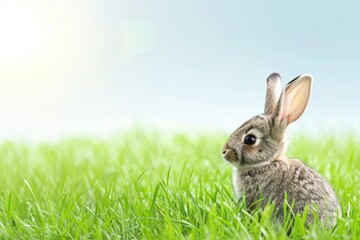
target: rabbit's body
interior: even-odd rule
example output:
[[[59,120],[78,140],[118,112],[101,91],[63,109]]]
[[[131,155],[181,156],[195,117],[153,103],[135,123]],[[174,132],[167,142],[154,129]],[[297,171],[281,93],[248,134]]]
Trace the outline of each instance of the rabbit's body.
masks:
[[[234,168],[233,177],[233,185],[237,198],[240,199],[244,194],[247,207],[251,209],[260,204],[263,208],[270,198],[274,203],[277,214],[277,218],[282,222],[284,214],[284,199],[285,195],[290,206],[294,200],[293,212],[303,213],[304,209],[307,204],[309,208],[309,212],[307,216],[307,223],[313,222],[313,216],[311,213],[319,209],[322,211],[318,211],[319,219],[327,225],[333,227],[336,223],[336,215],[339,210],[338,202],[334,193],[329,184],[316,172],[296,159],[286,159],[282,160],[274,160],[269,163],[255,167],[245,168]]]
[[[317,214],[321,222],[330,227],[336,225],[336,218],[340,208],[334,192],[328,183],[315,171],[296,159],[289,159],[285,156],[287,144],[286,135],[286,129],[289,124],[299,118],[304,111],[309,98],[312,79],[310,75],[302,75],[290,82],[280,95],[280,75],[272,73],[267,80],[268,84],[264,114],[256,116],[247,121],[234,132],[229,138],[223,149],[223,157],[234,166],[233,179],[233,186],[238,199],[244,197],[248,208],[263,207],[269,200],[275,204],[276,216],[278,220],[283,220],[284,214],[284,201],[286,195],[286,200],[294,212],[302,214],[308,205],[307,223],[313,223],[313,213]]]

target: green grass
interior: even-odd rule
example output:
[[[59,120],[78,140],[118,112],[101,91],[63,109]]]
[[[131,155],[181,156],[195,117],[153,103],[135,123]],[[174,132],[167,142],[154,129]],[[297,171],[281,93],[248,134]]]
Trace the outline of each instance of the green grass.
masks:
[[[235,202],[231,182],[231,167],[221,159],[221,148],[227,138],[226,134],[205,134],[194,136],[183,134],[165,134],[158,132],[143,132],[138,130],[134,130],[109,139],[65,139],[56,143],[29,144],[18,142],[4,142],[0,144],[0,238],[19,239],[39,238],[44,239],[114,239],[118,238],[129,239],[257,239],[261,238],[278,239],[287,239],[287,227],[275,227],[270,220],[272,205],[250,215],[241,205]],[[331,184],[336,192],[341,204],[342,214],[335,229],[325,229],[318,224],[305,229],[301,216],[297,217],[291,237],[306,239],[351,239],[360,236],[360,177],[359,140],[350,135],[330,136],[313,138],[299,137],[292,139],[289,149],[289,156],[296,156],[321,173]]]

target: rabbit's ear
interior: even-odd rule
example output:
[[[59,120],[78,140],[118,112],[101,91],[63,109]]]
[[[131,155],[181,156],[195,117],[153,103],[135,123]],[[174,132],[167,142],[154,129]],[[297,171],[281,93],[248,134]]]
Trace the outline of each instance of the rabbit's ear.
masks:
[[[272,73],[267,79],[267,86],[265,104],[264,109],[264,113],[267,114],[272,114],[274,111],[280,95],[281,87],[281,78],[279,74],[277,73]]]
[[[274,113],[275,117],[282,122],[286,120],[287,125],[295,121],[302,115],[306,108],[310,96],[312,81],[312,76],[309,74],[305,74],[299,76],[287,84],[282,92]]]

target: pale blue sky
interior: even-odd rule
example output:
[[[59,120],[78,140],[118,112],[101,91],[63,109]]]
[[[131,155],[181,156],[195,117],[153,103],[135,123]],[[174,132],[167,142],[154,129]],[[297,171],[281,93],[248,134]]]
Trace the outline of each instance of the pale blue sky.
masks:
[[[6,53],[0,60],[0,130],[6,135],[41,135],[50,136],[70,133],[109,132],[136,124],[165,128],[170,127],[216,129],[231,130],[249,117],[262,111],[264,99],[266,76],[275,71],[282,74],[283,85],[301,73],[311,73],[314,77],[313,91],[309,107],[298,125],[325,124],[340,124],[358,126],[360,111],[357,105],[360,101],[358,72],[360,68],[360,3],[352,1],[338,3],[326,1],[263,1],[259,2],[217,1],[37,1],[31,5],[21,0],[15,0],[10,6],[2,1],[0,7],[11,13],[1,19],[0,30],[5,37],[0,43],[0,50]]]

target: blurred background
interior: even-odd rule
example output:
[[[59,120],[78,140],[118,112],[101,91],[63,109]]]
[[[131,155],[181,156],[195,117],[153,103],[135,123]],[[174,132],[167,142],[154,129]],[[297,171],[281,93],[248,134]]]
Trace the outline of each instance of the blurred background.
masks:
[[[337,2],[319,1],[270,1],[253,2],[241,1],[150,1],[142,0],[132,1],[110,0],[102,1],[0,0],[0,138],[18,137],[33,138],[52,138],[72,134],[106,134],[136,126],[143,126],[161,129],[195,129],[232,131],[244,121],[263,110],[266,76],[275,71],[282,75],[283,85],[301,73],[311,73],[314,77],[313,91],[309,107],[300,121],[293,126],[314,129],[318,126],[331,128],[336,127],[358,128],[360,115],[359,101],[360,37],[360,1]]]

